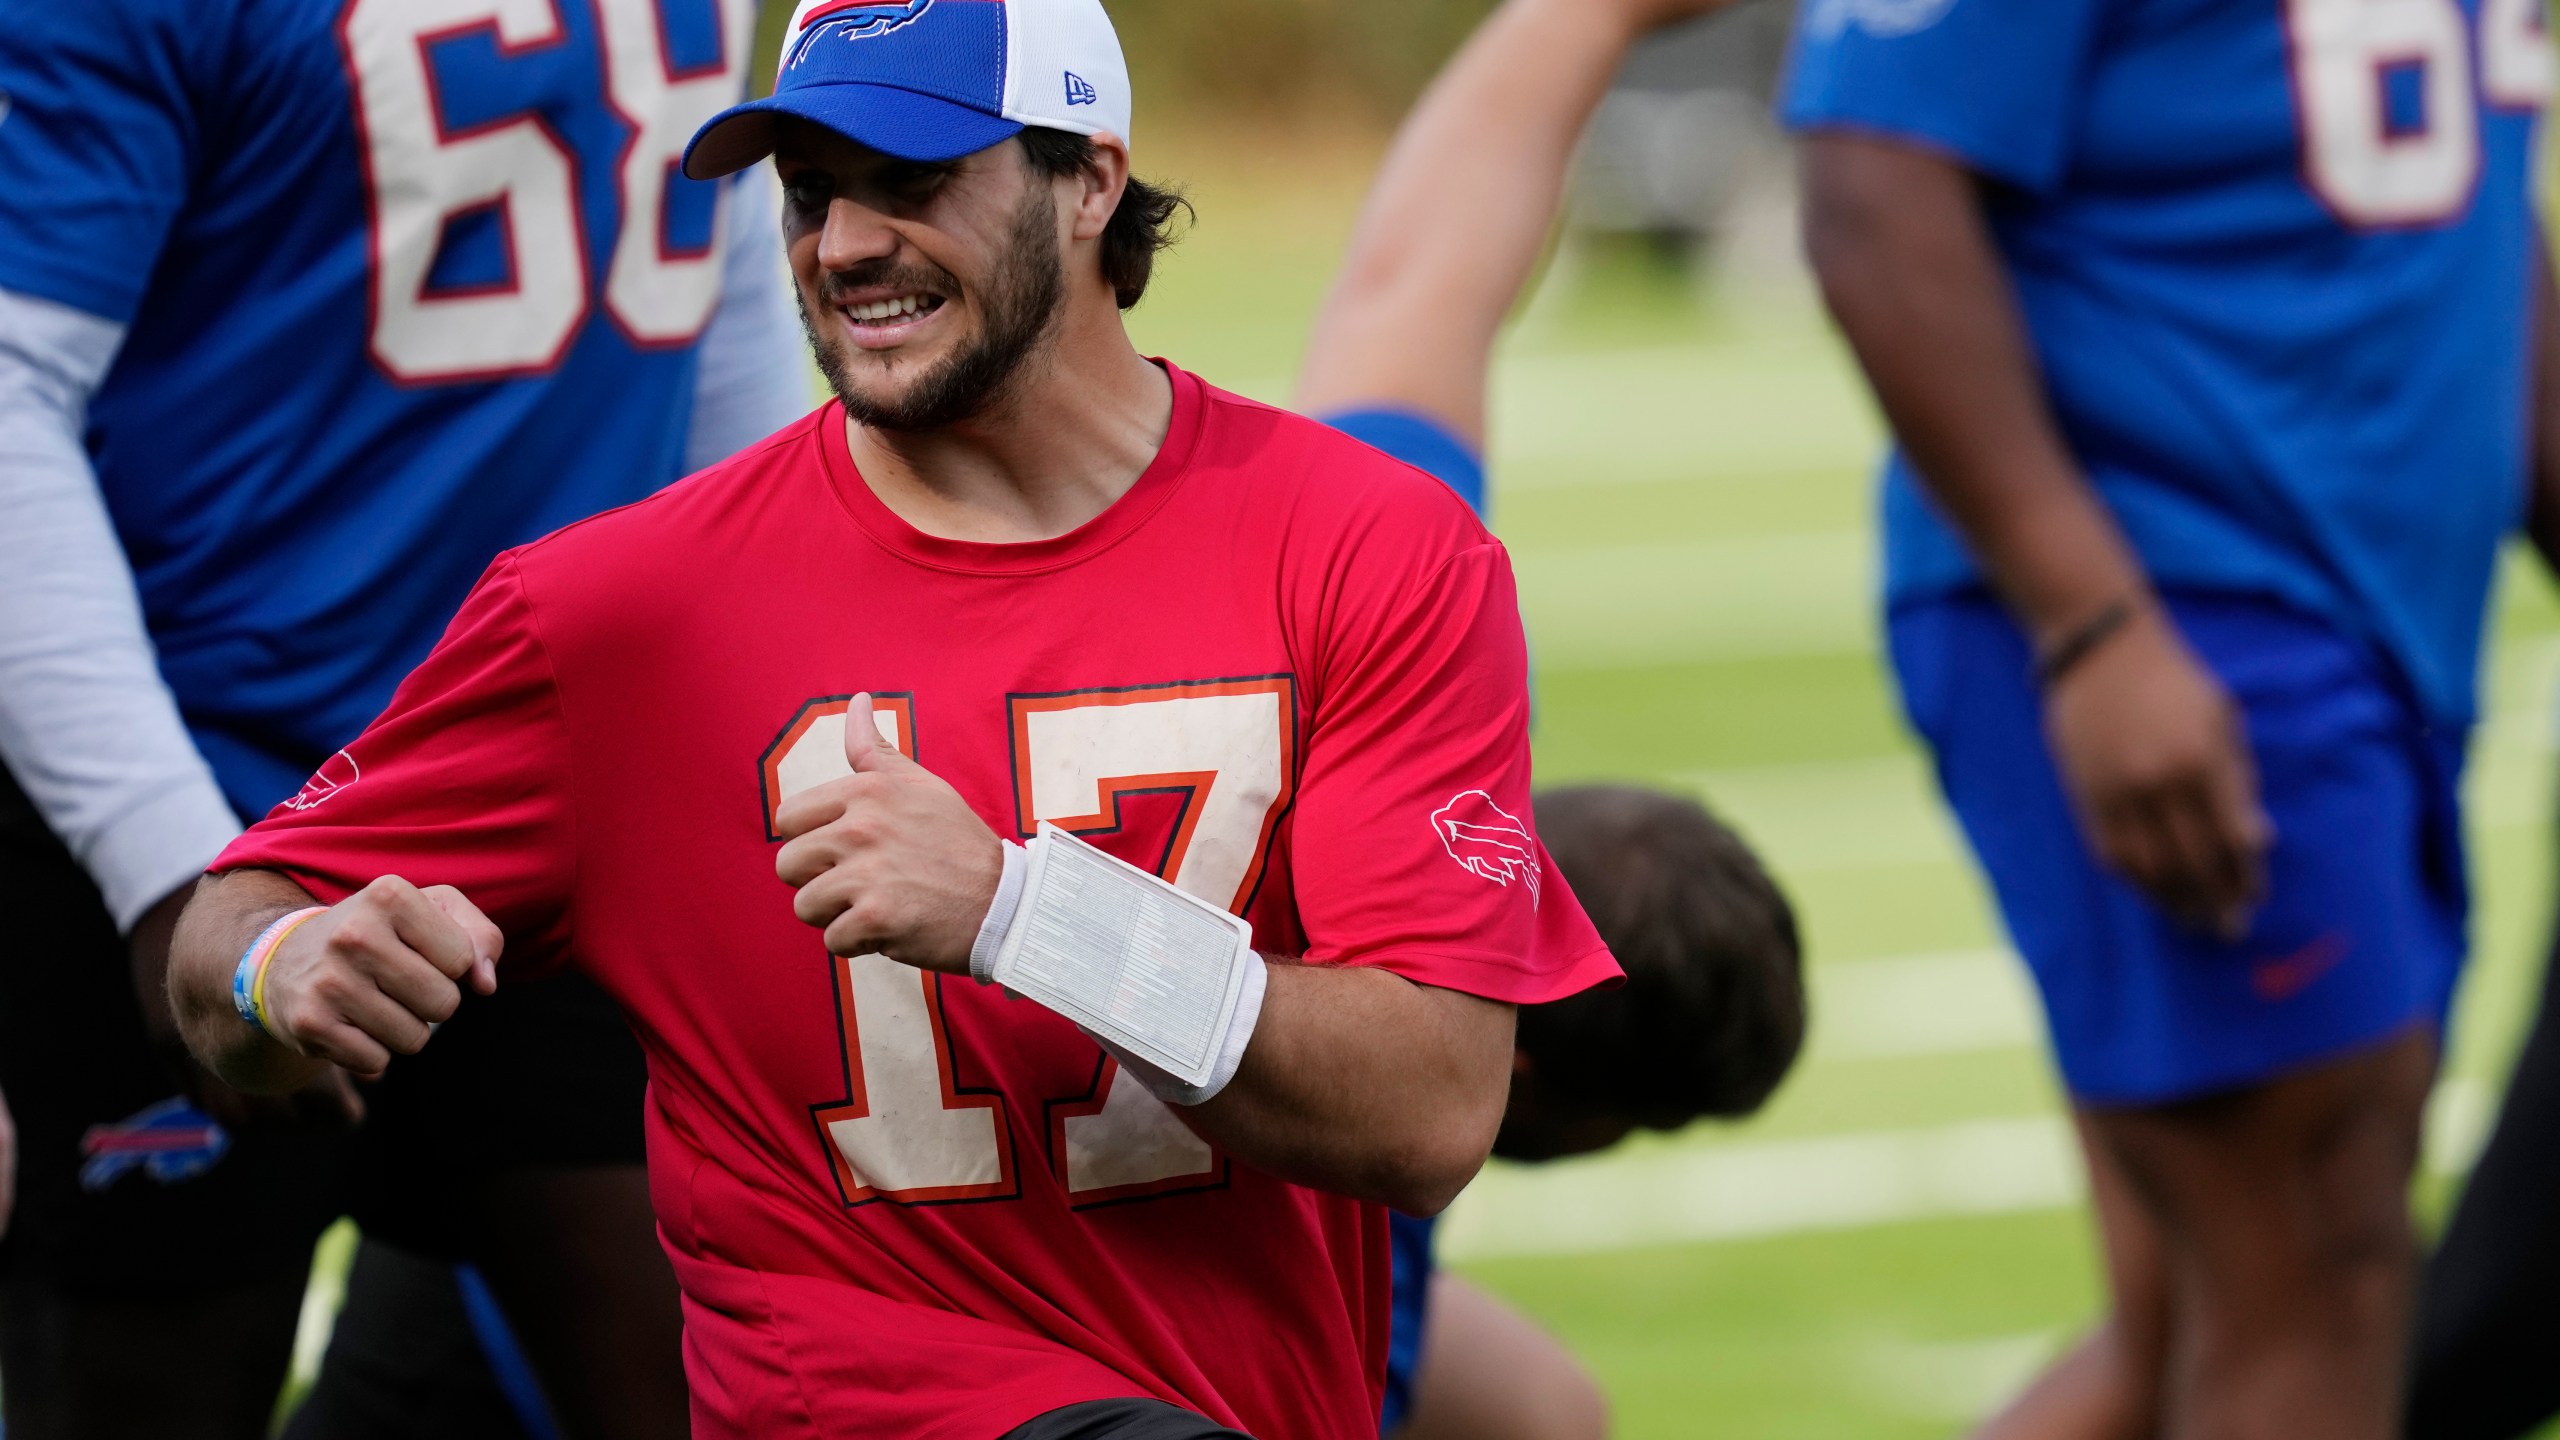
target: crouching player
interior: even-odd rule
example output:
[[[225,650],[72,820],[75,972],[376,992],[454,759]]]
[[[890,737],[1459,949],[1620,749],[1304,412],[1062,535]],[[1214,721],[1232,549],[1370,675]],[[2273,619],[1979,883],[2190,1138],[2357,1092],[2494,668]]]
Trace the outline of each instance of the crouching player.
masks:
[[[1803,1038],[1806,1010],[1792,908],[1742,841],[1690,800],[1631,787],[1577,786],[1539,792],[1540,835],[1626,973],[1626,983],[1520,1011],[1510,1102],[1492,1151],[1507,1160],[1538,1162],[1604,1150],[1637,1129],[1672,1131],[1704,1118],[1737,1118],[1756,1111],[1788,1071]],[[1396,1250],[1396,1302],[1383,1427],[1396,1440],[1580,1440],[1608,1433],[1607,1410],[1598,1388],[1557,1340],[1489,1294],[1433,1266],[1433,1220],[1397,1214],[1392,1221]]]
[[[799,301],[836,403],[689,482],[502,556],[322,799],[274,814],[226,853],[180,925],[172,986],[195,1053],[241,1086],[289,1088],[326,1061],[368,1074],[425,1045],[462,990],[574,962],[620,1001],[648,1057],[654,1207],[682,1289],[696,1433],[719,1436],[1374,1436],[1386,1336],[1388,1206],[1429,1214],[1480,1166],[1504,1109],[1517,1005],[1562,999],[1619,973],[1531,829],[1524,646],[1506,553],[1442,486],[1322,427],[1233,397],[1133,349],[1119,315],[1142,294],[1174,200],[1130,178],[1128,75],[1098,0],[945,0],[925,7],[802,5],[771,98],[723,113],[695,138],[687,173],[714,176],[776,156]]]
[[[1311,345],[1298,385],[1299,408],[1439,477],[1481,510],[1487,381],[1492,345],[1555,223],[1574,146],[1633,42],[1657,28],[1721,9],[1725,0],[1509,0],[1449,65],[1404,125],[1378,178]],[[1736,1117],[1757,1109],[1789,1068],[1802,1039],[1805,1014],[1793,913],[1746,847],[1692,802],[1632,789],[1579,787],[1540,796],[1541,832],[1629,976],[1627,986],[1522,1011],[1512,1097],[1494,1153],[1536,1161],[1605,1148],[1635,1128],[1675,1129],[1703,1116]],[[1563,1440],[1605,1433],[1605,1407],[1596,1388],[1554,1338],[1463,1280],[1433,1271],[1432,1221],[1396,1216],[1396,1319],[1382,1426],[1404,1440],[1464,1436],[1480,1440]]]

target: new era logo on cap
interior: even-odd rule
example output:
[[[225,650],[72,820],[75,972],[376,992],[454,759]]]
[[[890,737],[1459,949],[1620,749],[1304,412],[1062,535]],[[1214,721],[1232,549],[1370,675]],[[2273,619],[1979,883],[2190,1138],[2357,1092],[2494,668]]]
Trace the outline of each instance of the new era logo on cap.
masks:
[[[985,149],[1031,126],[1130,139],[1130,92],[1125,61],[1101,0],[800,0],[786,33],[773,96],[726,110],[698,131],[686,156],[685,174],[703,180],[732,172],[772,154],[778,118],[788,116],[823,126],[878,151],[913,161],[939,162]]]

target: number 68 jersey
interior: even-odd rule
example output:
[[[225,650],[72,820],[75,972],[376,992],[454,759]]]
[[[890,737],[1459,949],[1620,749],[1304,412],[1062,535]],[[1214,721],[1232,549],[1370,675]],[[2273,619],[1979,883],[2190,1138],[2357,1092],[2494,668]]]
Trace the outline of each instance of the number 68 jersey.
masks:
[[[460,887],[506,930],[508,970],[575,961],[624,1005],[651,1061],[650,1160],[659,1221],[684,1290],[697,1434],[990,1438],[1043,1411],[1092,1398],[1156,1395],[1260,1436],[1374,1440],[1389,1288],[1384,1212],[1263,1176],[1204,1142],[1064,1019],[999,990],[869,957],[831,958],[774,873],[776,808],[789,795],[842,774],[847,697],[868,690],[884,737],[953,785],[1001,836],[1052,822],[1250,918],[1259,949],[1528,1005],[1614,979],[1616,968],[1536,837],[1530,807],[1524,642],[1506,553],[1442,484],[1314,423],[1220,393],[1175,370],[1172,424],[1157,459],[1114,506],[1078,531],[1044,542],[989,546],[922,535],[885,508],[855,471],[835,405],[716,469],[502,558],[378,724],[220,861],[281,869],[331,901],[383,874]]]
[[[725,294],[718,189],[677,176],[675,162],[696,124],[741,95],[754,0],[0,0],[0,287],[127,326],[122,351],[89,405],[89,441],[101,488],[134,569],[162,668],[234,805],[261,812],[373,716],[496,552],[652,490],[681,474],[698,343]],[[745,433],[764,434],[801,408],[795,402]],[[787,313],[769,331],[788,345]]]

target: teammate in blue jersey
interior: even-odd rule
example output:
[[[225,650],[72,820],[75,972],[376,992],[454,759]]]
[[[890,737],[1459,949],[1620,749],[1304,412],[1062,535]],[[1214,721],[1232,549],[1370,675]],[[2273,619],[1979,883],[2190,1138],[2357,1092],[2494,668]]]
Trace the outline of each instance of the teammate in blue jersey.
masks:
[[[1574,147],[1632,44],[1656,28],[1719,10],[1728,0],[1507,0],[1449,65],[1399,131],[1320,318],[1297,384],[1297,407],[1443,480],[1482,512],[1486,501],[1483,455],[1491,348],[1555,226]],[[1699,1118],[1746,1116],[1766,1101],[1797,1055],[1806,1016],[1793,911],[1746,847],[1691,800],[1623,787],[1564,787],[1537,795],[1540,833],[1627,975],[1624,987],[1521,1011],[1512,1092],[1494,1153],[1533,1163],[1607,1148],[1637,1128],[1675,1130]],[[1557,1341],[1489,1294],[1435,1268],[1432,1221],[1394,1215],[1394,1306],[1381,1430],[1399,1440],[1589,1440],[1607,1433],[1607,1409],[1598,1389]]]
[[[174,911],[241,822],[314,787],[363,783],[335,752],[379,710],[495,552],[651,490],[799,414],[807,394],[765,198],[677,178],[684,142],[744,87],[753,0],[0,0],[0,758],[0,893],[13,920],[0,999],[0,1079],[21,1125],[19,1202],[0,1261],[0,1387],[12,1436],[264,1434],[299,1314],[312,1237],[341,1207],[342,1144],[316,1126],[254,1116],[173,1050],[156,967]],[[379,1086],[354,1201],[369,1230],[405,1230],[487,1260],[500,1299],[555,1322],[528,1340],[571,1432],[660,1433],[683,1425],[672,1285],[652,1239],[639,1167],[639,1059],[600,997],[540,984],[458,1018],[434,1052]],[[104,1148],[195,1146],[200,1165],[86,1166]]]
[[[2107,1322],[1992,1425],[1993,1435],[2383,1435],[2392,1429],[2416,1250],[2404,1200],[2466,926],[2456,791],[2495,556],[2525,501],[2527,388],[2540,266],[2527,165],[2553,66],[2537,0],[1812,0],[1802,10],[1783,115],[1803,136],[1807,247],[1898,439],[1883,497],[1891,650],[1905,700],[2039,986],[2089,1164],[2115,1301]]]

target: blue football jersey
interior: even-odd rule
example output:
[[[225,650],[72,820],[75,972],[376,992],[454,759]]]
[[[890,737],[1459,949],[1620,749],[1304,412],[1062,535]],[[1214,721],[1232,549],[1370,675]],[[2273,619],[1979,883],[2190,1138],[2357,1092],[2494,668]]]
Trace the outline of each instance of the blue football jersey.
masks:
[[[2525,500],[2533,134],[2554,73],[2539,0],[1806,0],[1781,112],[1793,128],[1878,132],[1955,156],[1987,179],[1987,209],[2063,434],[2154,575],[2167,584],[2261,594],[2314,611],[2391,661],[2436,720],[2459,724],[2474,715],[2478,651],[2496,553]],[[1884,498],[1888,591],[1899,599],[1975,584],[1975,566],[1898,456],[1888,464]]]
[[[0,0],[0,285],[128,325],[124,347],[89,408],[89,446],[169,684],[233,805],[253,816],[285,796],[380,709],[496,552],[664,485],[680,469],[697,345],[722,293],[717,188],[675,174],[694,127],[741,96],[754,0]]]

